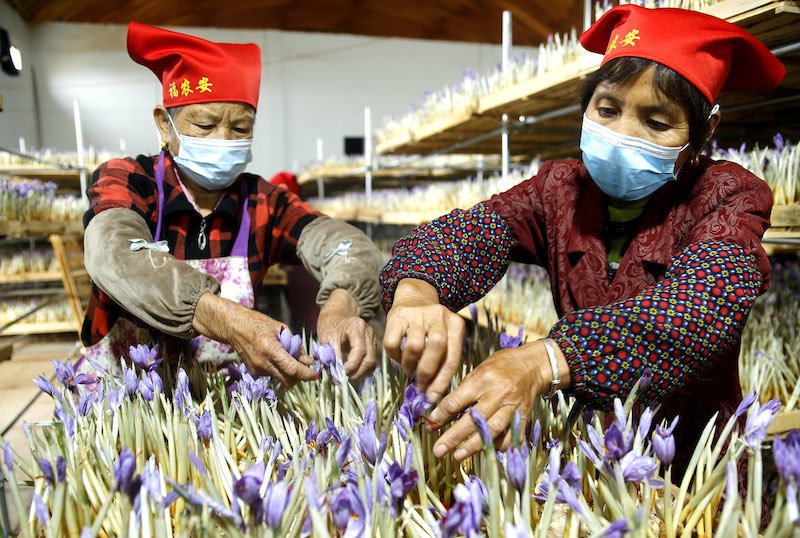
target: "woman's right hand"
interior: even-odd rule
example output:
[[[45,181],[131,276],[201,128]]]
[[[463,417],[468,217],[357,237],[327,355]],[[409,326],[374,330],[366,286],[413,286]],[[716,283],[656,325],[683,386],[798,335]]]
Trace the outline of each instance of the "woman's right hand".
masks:
[[[427,400],[431,403],[437,402],[447,390],[454,375],[459,368],[465,330],[465,320],[439,303],[438,293],[434,287],[422,280],[406,278],[400,281],[395,291],[393,305],[387,315],[387,322],[384,337],[384,345],[389,356],[394,360],[400,363],[407,375],[415,374],[415,381],[418,389],[426,393]]]
[[[311,358],[301,355],[297,360],[284,350],[278,338],[278,334],[283,324],[257,311],[253,310],[209,292],[202,295],[196,306],[193,321],[193,327],[198,333],[231,346],[240,356],[250,372],[257,375],[268,375],[287,385],[292,385],[299,380],[307,381],[317,379],[320,375],[308,366],[311,362]]]

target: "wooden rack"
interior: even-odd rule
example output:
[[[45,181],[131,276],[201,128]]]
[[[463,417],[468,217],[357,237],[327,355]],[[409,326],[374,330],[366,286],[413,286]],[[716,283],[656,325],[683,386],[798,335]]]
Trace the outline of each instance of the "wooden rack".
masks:
[[[554,158],[577,154],[580,127],[579,92],[585,77],[599,66],[601,56],[586,52],[556,72],[529,79],[479,98],[472,109],[442,117],[378,144],[376,149],[378,154],[418,154],[459,152],[480,153],[498,153],[501,146],[502,115],[507,114],[510,119],[510,154],[540,155],[544,158]],[[782,127],[784,136],[790,139],[800,139],[800,125],[785,125],[787,107],[800,112],[800,63],[795,52],[786,62],[788,69],[786,80],[774,91],[758,93],[724,93],[719,98],[726,112],[724,133],[719,133],[722,147],[729,145],[727,139],[741,143],[742,133],[771,137],[777,124]],[[726,0],[709,8],[707,12],[743,27],[771,48],[797,43],[800,38],[800,1]],[[751,114],[756,105],[761,109],[759,115]]]

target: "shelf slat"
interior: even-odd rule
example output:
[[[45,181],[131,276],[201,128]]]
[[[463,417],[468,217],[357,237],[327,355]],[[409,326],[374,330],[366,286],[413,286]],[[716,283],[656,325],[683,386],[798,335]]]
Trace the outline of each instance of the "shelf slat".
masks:
[[[57,322],[39,323],[16,324],[8,328],[2,332],[2,336],[28,335],[41,334],[50,334],[76,332],[76,327],[74,321],[61,321]]]
[[[56,271],[53,272],[35,272],[16,274],[0,275],[0,284],[20,283],[43,282],[61,281],[61,273]]]
[[[83,225],[81,221],[16,221],[0,220],[0,236],[17,237],[22,238],[41,237],[45,237],[51,234],[83,234]]]

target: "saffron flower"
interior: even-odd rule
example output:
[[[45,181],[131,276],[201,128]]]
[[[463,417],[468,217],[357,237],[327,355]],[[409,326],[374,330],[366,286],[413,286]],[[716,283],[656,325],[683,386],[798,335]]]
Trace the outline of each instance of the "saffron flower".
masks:
[[[197,431],[198,440],[211,440],[213,437],[213,426],[211,414],[208,410],[202,413],[194,413],[193,418]]]
[[[499,335],[499,345],[501,349],[505,349],[514,348],[521,346],[523,339],[523,325],[520,325],[518,333],[516,337],[506,333],[505,331]]]
[[[613,522],[607,527],[606,527],[598,537],[599,538],[623,538],[627,536],[628,530],[628,522],[624,519],[620,519]]]
[[[126,447],[121,452],[119,458],[113,467],[114,485],[113,490],[121,492],[129,496],[132,500],[135,499],[139,492],[141,481],[140,476],[135,476],[136,462],[135,456],[131,449]]]
[[[654,452],[663,465],[668,466],[673,462],[676,447],[673,432],[678,422],[679,417],[676,416],[668,427],[664,429],[661,425],[657,425],[652,435],[652,446]]]
[[[753,390],[745,396],[738,406],[735,412],[735,416],[739,417],[746,413],[757,399],[757,391]]]
[[[136,393],[138,389],[139,385],[139,380],[136,374],[133,369],[125,368],[123,373],[125,384],[125,388],[127,393],[129,397],[133,397]]]
[[[493,440],[489,426],[486,420],[479,411],[471,407],[469,408],[469,412],[478,430],[482,440],[484,448],[491,446]]]
[[[282,481],[269,484],[264,500],[264,505],[265,521],[269,527],[275,530],[279,528],[283,515],[290,501],[289,491],[286,483]]]
[[[52,486],[65,480],[66,476],[66,460],[60,455],[56,457],[56,465],[55,472],[50,461],[45,458],[39,458],[37,461],[42,472],[43,478]]]
[[[37,518],[41,522],[42,526],[46,529],[48,528],[49,518],[50,514],[41,497],[37,493],[33,493],[33,504],[35,513]]]
[[[781,405],[780,401],[773,399],[761,406],[759,402],[755,402],[749,412],[746,420],[744,432],[744,439],[747,446],[753,450],[757,450],[760,446],[766,436],[766,428],[770,424]]]
[[[356,429],[356,438],[359,449],[363,457],[373,466],[381,459],[387,445],[388,435],[385,431],[381,433],[380,439],[376,436],[377,413],[375,400],[370,400],[365,409],[364,424]]]
[[[132,362],[141,369],[146,372],[153,372],[164,359],[157,359],[160,346],[157,344],[151,348],[146,345],[140,344],[136,346],[130,346],[129,353]]]
[[[798,507],[798,485],[800,485],[800,431],[796,430],[792,430],[787,435],[784,440],[777,436],[774,442],[773,447],[774,458],[776,467],[785,485],[786,493],[787,510],[790,520],[796,525],[800,524],[800,510]]]
[[[443,519],[442,528],[442,538],[449,538],[459,533],[465,536],[479,536],[481,527],[481,521],[485,512],[488,508],[486,503],[487,493],[485,485],[476,476],[469,476],[464,484],[457,484],[454,490],[455,503],[450,508]]]
[[[524,488],[527,475],[527,465],[529,453],[527,446],[517,447],[512,446],[506,452],[505,464],[506,474],[509,484],[518,491],[522,492]]]
[[[33,381],[36,386],[43,392],[50,396],[55,398],[58,393],[56,389],[48,379],[41,375],[34,379]]]
[[[281,345],[286,352],[293,357],[297,357],[302,344],[302,339],[300,335],[294,335],[290,330],[283,326],[282,326],[278,333],[278,338]]]
[[[260,504],[261,500],[260,490],[263,483],[265,470],[265,465],[263,459],[246,470],[238,480],[234,483],[234,491],[237,497],[252,507],[256,507]]]
[[[429,410],[432,405],[427,400],[425,394],[419,391],[414,384],[409,384],[404,391],[404,400],[397,413],[397,422],[398,426],[401,431],[409,430],[413,429],[417,421],[423,414]]]
[[[70,361],[60,362],[53,359],[52,362],[54,364],[55,368],[56,377],[63,386],[72,392],[76,394],[78,385],[86,384],[90,382],[87,378],[86,374],[76,372],[74,365]]]
[[[3,449],[4,453],[4,462],[5,468],[7,472],[11,472],[13,469],[13,451],[9,442],[5,441]]]

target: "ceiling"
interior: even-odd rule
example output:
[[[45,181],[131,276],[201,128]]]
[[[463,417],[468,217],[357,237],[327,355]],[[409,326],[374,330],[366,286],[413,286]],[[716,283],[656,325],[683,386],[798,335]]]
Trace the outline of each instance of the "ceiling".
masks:
[[[584,0],[344,0],[234,0],[225,2],[213,0],[7,0],[30,23],[50,21],[126,24],[132,20],[152,25],[284,30],[470,42],[496,44],[501,42],[502,11],[512,11],[513,44],[519,46],[536,46],[545,41],[549,34],[567,32],[572,28],[582,28]]]

